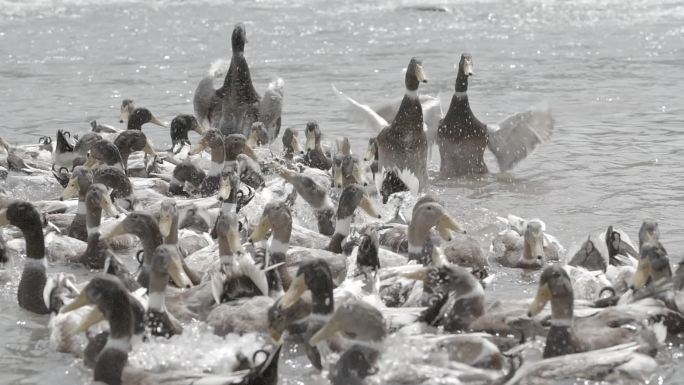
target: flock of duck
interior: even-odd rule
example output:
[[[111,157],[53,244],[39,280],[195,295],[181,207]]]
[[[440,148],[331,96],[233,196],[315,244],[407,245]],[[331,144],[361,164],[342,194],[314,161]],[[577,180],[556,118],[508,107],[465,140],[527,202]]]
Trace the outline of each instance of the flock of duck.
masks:
[[[539,219],[501,218],[505,230],[495,236],[487,254],[438,199],[428,193],[428,155],[433,145],[439,146],[441,179],[488,173],[483,154],[488,147],[505,173],[551,136],[554,121],[548,109],[535,109],[514,115],[497,125],[482,124],[471,111],[466,88],[474,67],[471,55],[461,55],[453,97],[445,115],[438,98],[418,94],[419,85],[427,80],[420,59],[411,58],[405,74],[406,93],[403,98],[371,108],[334,89],[355,124],[377,128],[363,160],[352,153],[348,139],[340,138],[331,147],[321,141],[322,129],[314,120],[305,126],[306,146],[302,147],[295,128],[280,130],[284,81],[276,79],[261,97],[253,85],[245,56],[246,30],[238,23],[232,34],[232,60],[221,89],[214,89],[213,80],[221,74],[211,73],[197,85],[193,115],[180,114],[170,122],[171,149],[156,149],[141,128],[146,124],[166,125],[146,108],[124,99],[120,119],[125,131],[93,121],[89,131],[78,135],[59,130],[56,139],[42,137],[37,145],[13,146],[3,139],[2,177],[17,190],[45,191],[58,182],[63,191],[59,200],[16,201],[3,190],[0,213],[2,265],[24,260],[16,301],[24,310],[49,316],[50,348],[82,358],[95,380],[108,384],[276,384],[283,343],[306,355],[315,370],[323,370],[332,384],[541,383],[576,378],[627,382],[647,379],[657,369],[656,355],[661,345],[683,331],[684,321],[679,302],[684,281],[681,267],[674,275],[655,222],[643,222],[636,246],[624,232],[609,227],[605,233],[589,237],[571,258]],[[190,322],[204,322],[218,336],[254,334],[263,346],[256,352],[237,346],[233,372],[147,371],[129,364],[129,353],[147,344],[172,343]],[[506,268],[542,271],[535,298],[495,301],[485,299],[484,286],[494,280],[487,257]],[[78,283],[71,274],[49,272],[57,266],[81,265],[91,279]],[[382,218],[375,200],[397,205],[393,219]],[[545,338],[542,360],[534,356],[536,337]],[[280,136],[284,152],[276,154],[271,148]],[[403,216],[402,208],[412,202],[410,221]],[[190,130],[200,135],[191,144]]]

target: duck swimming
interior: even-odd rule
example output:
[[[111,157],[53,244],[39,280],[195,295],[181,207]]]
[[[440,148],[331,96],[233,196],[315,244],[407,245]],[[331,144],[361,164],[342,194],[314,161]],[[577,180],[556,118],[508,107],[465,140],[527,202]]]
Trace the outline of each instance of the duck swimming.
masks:
[[[534,150],[537,145],[549,139],[553,130],[553,118],[548,110],[533,110],[511,116],[496,126],[491,126],[481,123],[474,115],[470,107],[467,93],[468,79],[473,73],[473,63],[471,54],[463,54],[459,63],[454,95],[446,115],[440,123],[437,134],[440,156],[440,178],[447,178],[488,173],[483,156],[486,146],[495,155],[502,172],[509,170]]]

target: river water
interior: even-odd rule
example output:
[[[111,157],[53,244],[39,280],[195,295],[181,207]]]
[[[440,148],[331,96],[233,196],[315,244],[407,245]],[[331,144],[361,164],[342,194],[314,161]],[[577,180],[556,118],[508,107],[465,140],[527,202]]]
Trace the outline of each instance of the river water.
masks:
[[[681,234],[684,197],[684,95],[684,2],[643,0],[515,1],[461,1],[436,3],[448,12],[423,12],[408,8],[416,2],[343,0],[332,3],[314,0],[236,1],[0,0],[0,134],[13,143],[36,142],[41,135],[53,135],[59,127],[75,132],[88,130],[90,119],[118,126],[118,109],[122,98],[131,98],[167,122],[180,113],[192,113],[193,88],[215,59],[230,57],[229,35],[235,22],[245,22],[248,36],[246,55],[257,91],[263,92],[269,81],[279,76],[285,80],[284,125],[303,129],[307,120],[317,119],[328,141],[342,135],[350,137],[354,151],[361,153],[371,133],[349,122],[330,88],[331,83],[361,102],[372,103],[400,97],[403,92],[403,71],[412,56],[422,58],[429,81],[420,92],[441,96],[448,104],[455,77],[454,65],[462,52],[472,53],[476,72],[470,81],[469,94],[474,113],[484,122],[495,123],[538,102],[551,105],[557,123],[553,138],[512,171],[512,177],[434,182],[432,188],[486,249],[496,229],[495,218],[509,213],[544,219],[548,230],[569,249],[613,223],[634,237],[643,218],[658,220],[664,244],[678,263],[684,244]],[[90,376],[75,359],[49,351],[46,341],[46,319],[17,309],[16,277],[4,286],[0,298],[0,383],[72,384],[87,382]],[[500,279],[488,289],[488,296],[532,296],[535,279],[495,267]],[[296,361],[287,360],[283,383],[313,383],[310,369],[298,368]],[[677,348],[663,353],[663,379],[677,376],[671,357],[682,357]],[[151,126],[145,129],[159,148],[169,145],[168,132]],[[435,149],[432,168],[439,167]],[[489,158],[490,169],[496,170],[494,159]]]

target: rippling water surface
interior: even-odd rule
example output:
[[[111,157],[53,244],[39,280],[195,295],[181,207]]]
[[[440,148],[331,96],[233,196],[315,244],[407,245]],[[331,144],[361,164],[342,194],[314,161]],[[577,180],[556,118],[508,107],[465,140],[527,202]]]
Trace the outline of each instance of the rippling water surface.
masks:
[[[370,133],[349,123],[332,93],[331,83],[359,101],[372,103],[403,95],[403,70],[412,56],[422,57],[429,81],[420,92],[441,95],[448,104],[455,77],[454,66],[463,51],[472,53],[476,70],[468,89],[473,110],[483,122],[493,123],[541,101],[551,104],[557,123],[553,138],[504,178],[435,182],[432,189],[445,199],[450,211],[488,248],[496,216],[512,213],[525,217],[540,217],[568,249],[612,223],[634,235],[643,219],[653,218],[659,221],[663,241],[676,263],[683,249],[684,127],[684,4],[680,1],[462,1],[438,3],[449,12],[421,12],[405,8],[407,2],[319,1],[206,1],[0,0],[0,134],[14,143],[32,142],[63,127],[73,132],[85,131],[91,119],[118,126],[118,108],[122,98],[131,98],[168,122],[178,113],[192,113],[192,93],[214,59],[230,57],[229,35],[235,22],[245,21],[249,40],[246,51],[256,89],[262,91],[276,75],[285,79],[284,125],[302,129],[307,120],[317,119],[328,139],[348,135],[356,152],[361,152]],[[19,310],[15,298],[17,276],[3,286],[0,298],[0,377],[3,383],[73,384],[87,382],[90,377],[78,361],[47,349],[45,319]],[[488,296],[530,296],[537,276],[524,277],[517,271],[496,269],[500,279],[488,289]],[[311,370],[288,358],[283,383],[312,383]],[[682,359],[678,349],[662,353],[664,379],[677,376],[672,358]],[[169,145],[168,131],[146,128],[158,146]],[[438,167],[436,149],[433,167]]]

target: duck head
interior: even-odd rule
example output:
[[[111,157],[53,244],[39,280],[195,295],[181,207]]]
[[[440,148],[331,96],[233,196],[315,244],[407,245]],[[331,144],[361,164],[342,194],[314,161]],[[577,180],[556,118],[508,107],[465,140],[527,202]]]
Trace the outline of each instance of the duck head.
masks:
[[[86,206],[89,214],[101,210],[106,212],[111,217],[116,218],[120,217],[112,202],[109,194],[109,190],[103,184],[97,183],[91,185],[88,189],[85,199]]]
[[[368,148],[367,146],[366,156],[364,157],[364,161],[368,161],[377,160],[378,158],[378,148],[377,139],[375,138],[370,138],[368,142]]]
[[[644,287],[650,282],[668,282],[672,277],[672,273],[668,255],[664,247],[658,240],[645,242],[641,247],[639,262],[636,272],[633,277],[633,281],[632,285],[634,289],[640,289]]]
[[[122,157],[118,147],[110,141],[106,139],[101,139],[94,143],[91,148],[88,157],[84,166],[87,168],[92,169],[102,164],[124,168]]]
[[[376,271],[380,269],[379,252],[379,242],[377,232],[373,229],[368,231],[360,237],[356,261],[357,269],[362,270],[369,269]]]
[[[238,171],[234,165],[226,164],[221,172],[221,176],[218,194],[218,200],[222,202],[237,203],[237,197],[240,186],[240,180]]]
[[[289,244],[292,228],[292,215],[290,210],[286,203],[282,202],[269,202],[265,207],[258,224],[249,237],[249,242],[254,243],[262,241],[268,238],[269,231],[273,230],[273,238],[281,243],[285,245]]]
[[[61,196],[61,200],[67,200],[77,196],[84,198],[89,188],[93,181],[93,176],[92,171],[85,167],[81,166],[76,166],[73,171],[70,179]]]
[[[332,273],[327,262],[321,259],[310,259],[302,262],[289,288],[280,301],[280,308],[287,309],[295,305],[302,296],[307,290],[311,290],[312,300],[312,313],[321,314],[331,314],[334,308],[333,287]]]
[[[260,146],[268,145],[269,141],[268,132],[266,126],[261,122],[254,122],[251,127],[249,136],[247,140],[247,145],[253,148]]]
[[[234,28],[232,33],[231,40],[232,50],[234,54],[243,53],[245,48],[245,44],[247,43],[246,30],[244,23],[237,23]]]
[[[227,161],[231,161],[236,160],[239,154],[244,154],[248,156],[253,159],[258,161],[258,158],[251,147],[247,144],[247,140],[244,135],[240,134],[232,134],[225,136],[224,140],[225,152]]]
[[[658,223],[654,221],[644,221],[641,226],[639,232],[639,247],[641,248],[645,243],[650,242],[658,241],[660,237],[660,233]]]
[[[175,199],[170,198],[162,201],[160,205],[159,218],[159,229],[162,236],[165,240],[169,238],[173,230],[177,231],[178,221],[178,212],[177,205]]]
[[[320,146],[321,132],[319,125],[316,121],[309,121],[305,129],[306,143],[305,151],[313,150],[318,146]]]
[[[184,271],[181,258],[176,245],[165,244],[158,246],[153,253],[150,268],[150,280],[149,289],[150,293],[154,292],[161,293],[162,297],[165,291],[166,285],[170,278],[177,287],[184,288],[189,288],[193,285]],[[160,312],[163,308],[154,309]]]
[[[185,114],[179,114],[171,121],[170,128],[170,134],[172,143],[177,143],[181,141],[188,141],[188,131],[194,131],[201,135],[204,133],[204,129],[193,115]]]
[[[468,85],[468,77],[473,75],[473,63],[471,54],[467,53],[463,53],[460,60],[458,70],[457,78],[455,86],[455,92],[466,92]]]
[[[158,155],[147,138],[147,137],[142,131],[134,130],[128,130],[120,133],[117,137],[114,142],[123,158],[126,160],[131,153],[139,151],[143,151],[147,154],[153,157],[157,157]]]
[[[447,241],[451,241],[452,237],[451,231],[465,233],[461,225],[448,214],[443,206],[430,196],[426,196],[418,200],[415,205],[413,211],[413,215],[408,227],[408,232],[409,254],[422,254],[423,246],[427,240],[431,229],[435,227],[442,238]]]
[[[219,248],[219,256],[231,256],[245,252],[240,239],[240,225],[236,214],[225,204],[221,209],[215,225]]]
[[[380,219],[381,217],[367,193],[360,185],[353,184],[346,187],[341,194],[338,206],[337,215],[338,220],[351,217],[358,206],[370,216],[374,218]]]
[[[354,340],[371,341],[378,342],[383,340],[387,334],[385,323],[382,313],[375,307],[363,301],[357,300],[340,305],[326,322],[323,327],[310,338],[309,343],[315,345],[332,337],[339,332],[343,333],[347,337]]]
[[[128,120],[130,115],[135,109],[134,101],[131,99],[124,99],[121,104],[120,111],[120,123],[127,123]]]
[[[128,130],[141,130],[143,125],[147,123],[151,123],[163,127],[167,126],[162,122],[147,109],[145,108],[135,108],[130,114],[128,118],[127,127]]]
[[[529,309],[528,316],[532,317],[537,315],[543,310],[546,303],[551,301],[552,315],[552,320],[556,322],[564,322],[569,325],[573,317],[573,308],[574,294],[571,280],[566,271],[560,265],[552,265],[544,269],[541,276],[538,290],[536,296]]]
[[[418,87],[420,83],[427,83],[427,78],[424,73],[422,62],[423,61],[415,57],[410,60],[410,62],[408,66],[405,77],[405,83],[407,91],[417,91]]]
[[[301,146],[298,139],[298,132],[291,128],[286,128],[283,134],[282,139],[283,147],[285,151],[286,155],[298,154],[303,155],[304,151]]]
[[[527,223],[523,236],[524,246],[521,262],[520,261],[521,267],[533,269],[541,268],[545,263],[544,238],[543,225],[539,222],[534,220]]]

